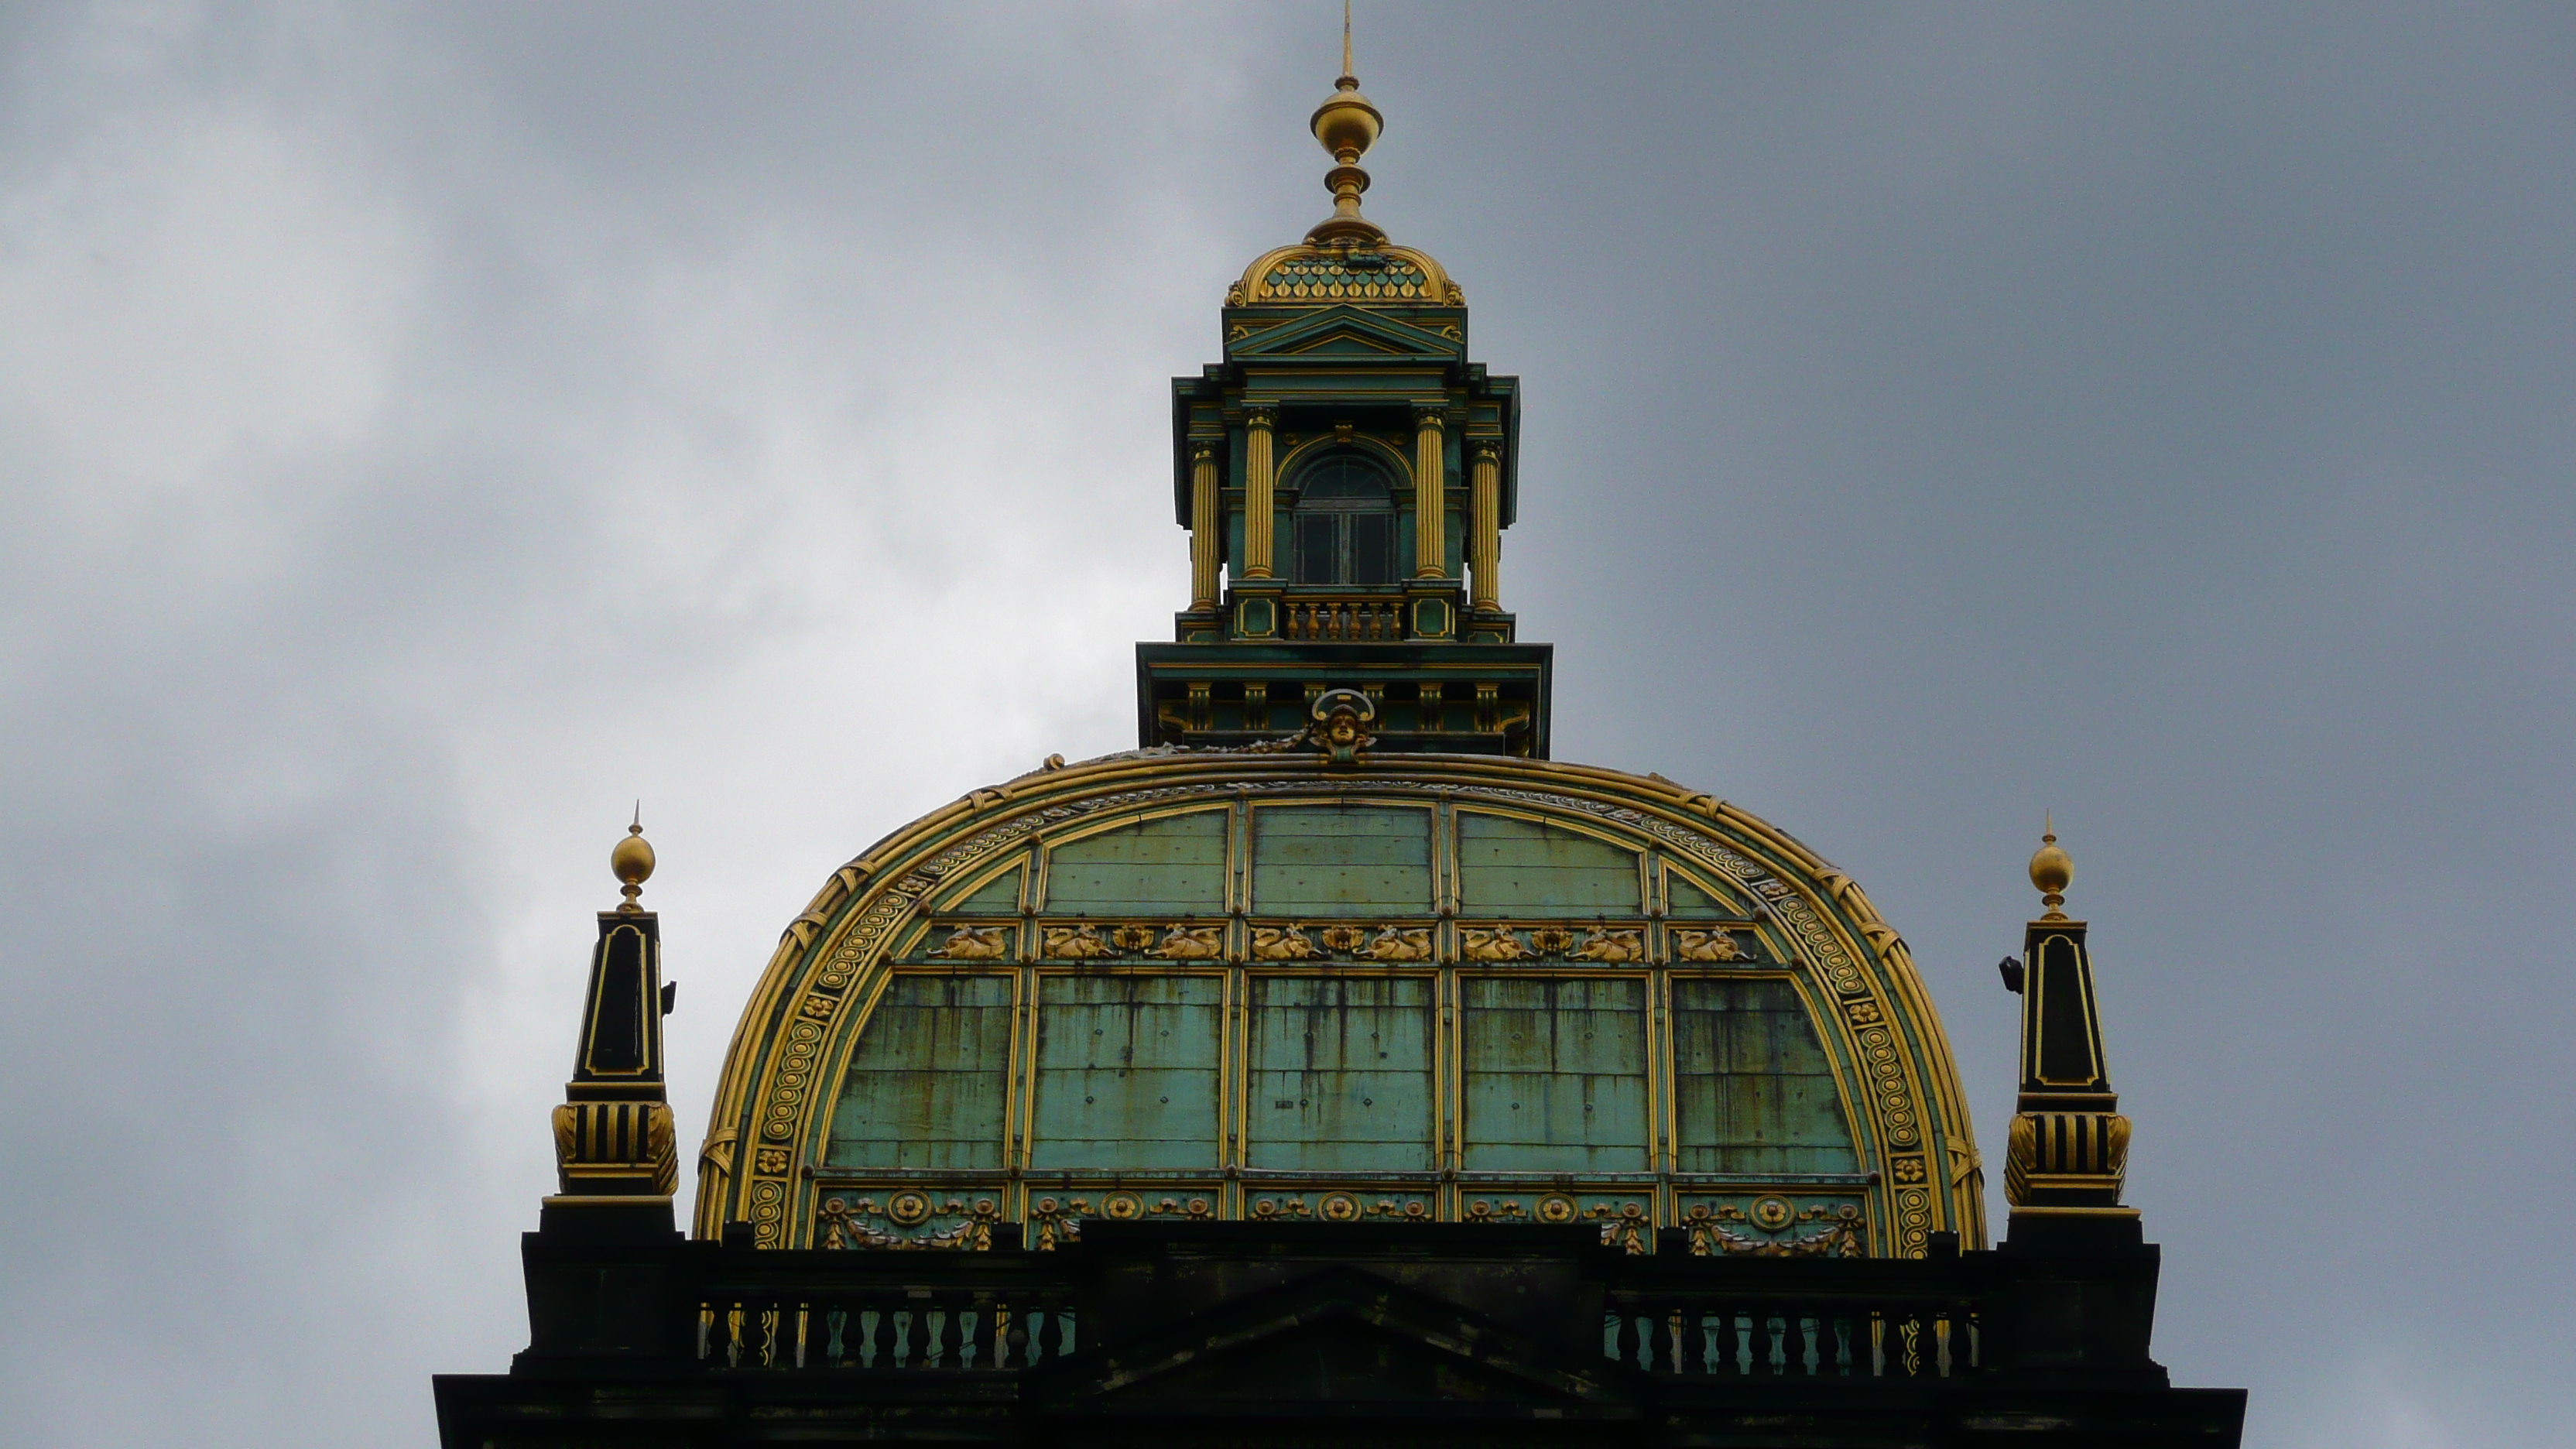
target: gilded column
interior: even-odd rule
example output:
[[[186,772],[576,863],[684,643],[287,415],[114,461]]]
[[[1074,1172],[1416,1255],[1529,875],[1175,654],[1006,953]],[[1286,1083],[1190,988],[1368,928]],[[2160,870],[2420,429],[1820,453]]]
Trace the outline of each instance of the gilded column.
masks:
[[[1443,512],[1445,473],[1444,419],[1440,410],[1427,408],[1416,411],[1417,445],[1415,467],[1417,536],[1416,578],[1445,577],[1445,523]]]
[[[1243,577],[1265,579],[1273,577],[1274,478],[1272,413],[1258,409],[1246,415],[1245,542],[1246,559]]]
[[[1470,566],[1472,573],[1472,608],[1484,611],[1499,611],[1500,444],[1482,441],[1475,446],[1472,481]]]
[[[1193,448],[1191,610],[1213,610],[1218,604],[1218,581],[1221,550],[1219,534],[1219,474],[1215,447],[1203,444]]]

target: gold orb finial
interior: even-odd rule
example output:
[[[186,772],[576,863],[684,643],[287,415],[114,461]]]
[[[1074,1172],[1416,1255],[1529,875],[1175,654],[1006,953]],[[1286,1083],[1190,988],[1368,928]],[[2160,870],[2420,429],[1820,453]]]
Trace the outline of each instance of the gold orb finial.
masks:
[[[2057,838],[2053,832],[2053,816],[2044,816],[2043,843],[2030,859],[2029,876],[2034,886],[2042,893],[2043,919],[2065,919],[2063,893],[2072,880],[2071,857],[2056,844]]]
[[[621,913],[640,913],[638,901],[642,884],[653,874],[656,862],[653,849],[642,836],[640,821],[640,801],[638,801],[633,822],[626,837],[618,841],[612,849],[610,863],[613,874],[622,884],[623,904],[618,908]]]
[[[1360,216],[1360,195],[1369,185],[1369,175],[1356,164],[1383,131],[1383,115],[1360,93],[1352,62],[1350,6],[1346,0],[1343,67],[1334,94],[1321,104],[1310,119],[1310,129],[1336,164],[1327,174],[1326,185],[1335,197],[1335,213],[1310,231],[1306,239],[1309,245],[1376,246],[1386,243],[1385,232]]]

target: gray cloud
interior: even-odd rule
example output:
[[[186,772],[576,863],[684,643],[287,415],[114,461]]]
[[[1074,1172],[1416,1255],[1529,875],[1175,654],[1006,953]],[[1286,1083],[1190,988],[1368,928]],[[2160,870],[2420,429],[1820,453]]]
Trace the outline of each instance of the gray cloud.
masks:
[[[0,32],[0,953],[2,1413],[28,1443],[431,1440],[427,1373],[499,1368],[524,1340],[512,1234],[531,1222],[604,852],[637,793],[660,851],[685,1131],[697,1130],[734,1010],[783,924],[832,865],[910,815],[1043,756],[1118,748],[1132,728],[1129,642],[1168,630],[1186,566],[1169,514],[1163,379],[1211,357],[1223,283],[1326,210],[1304,117],[1330,76],[1329,16],[1292,11],[558,7],[357,11],[138,5],[20,11]],[[1744,10],[1417,6],[1362,17],[1361,73],[1390,120],[1369,213],[1463,278],[1483,359],[1528,381],[1523,523],[1506,542],[1506,600],[1560,649],[1559,753],[1689,779],[1778,821],[1854,872],[1912,943],[1947,1017],[1991,1149],[2009,1106],[2011,1009],[1990,975],[2032,902],[2019,874],[2042,808],[2055,808],[2098,939],[2114,1074],[2140,1127],[2132,1195],[2168,1252],[2158,1351],[2185,1381],[2252,1385],[2251,1444],[2430,1446],[2561,1442],[2569,1131],[2543,1080],[2575,1001],[2542,917],[2571,874],[2571,278],[2571,24],[2549,7]]]

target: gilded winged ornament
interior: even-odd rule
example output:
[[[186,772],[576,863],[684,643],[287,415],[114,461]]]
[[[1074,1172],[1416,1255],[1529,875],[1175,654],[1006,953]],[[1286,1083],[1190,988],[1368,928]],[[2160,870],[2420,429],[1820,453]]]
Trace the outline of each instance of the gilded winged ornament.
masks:
[[[1381,928],[1371,941],[1366,953],[1370,959],[1405,962],[1428,960],[1432,954],[1430,931],[1427,927],[1402,927],[1388,925]]]
[[[1613,963],[1636,962],[1644,959],[1643,932],[1638,929],[1618,929],[1596,928],[1589,933],[1582,945],[1571,952],[1568,959]]]
[[[1175,924],[1167,927],[1162,942],[1146,954],[1160,958],[1174,960],[1210,960],[1222,958],[1225,953],[1223,927],[1215,925],[1195,926]]]
[[[1003,958],[1009,951],[1008,928],[1001,926],[982,926],[961,925],[953,928],[936,954],[949,959],[962,960],[990,960]]]
[[[1284,927],[1253,927],[1251,934],[1251,950],[1254,958],[1264,960],[1308,960],[1320,954],[1314,943],[1297,924]]]
[[[1675,959],[1687,962],[1731,962],[1745,959],[1731,933],[1723,930],[1675,929],[1673,933]]]
[[[1078,960],[1103,958],[1114,954],[1114,947],[1088,922],[1070,927],[1045,927],[1042,932],[1042,951],[1049,958]]]

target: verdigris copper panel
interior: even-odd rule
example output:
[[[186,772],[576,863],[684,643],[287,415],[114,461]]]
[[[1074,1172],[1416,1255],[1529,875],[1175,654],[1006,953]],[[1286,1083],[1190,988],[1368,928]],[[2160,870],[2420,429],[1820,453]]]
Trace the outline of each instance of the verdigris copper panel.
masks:
[[[1249,982],[1250,1013],[1247,1165],[1258,1168],[1325,1172],[1426,1171],[1432,1169],[1431,982],[1418,978],[1332,978],[1255,976]]]
[[[1212,976],[1048,976],[1040,978],[1032,1165],[1048,1169],[1175,1169],[1212,1167],[1217,1161],[1217,1087],[1224,982]]]
[[[1563,979],[1557,978],[1461,978],[1464,1167],[1472,1171],[1634,1172],[1648,1169],[1645,984],[1638,978]]]
[[[1818,1034],[1792,984],[1780,979],[1678,978],[1671,982],[1679,1168],[1685,1172],[1770,1173],[1854,1173],[1859,1171],[1852,1138]]]
[[[1515,916],[1565,916],[1636,915],[1642,911],[1641,879],[1636,854],[1578,832],[1521,818],[1462,810],[1459,814],[1459,859],[1463,907],[1468,912]]]
[[[1743,919],[1744,911],[1716,898],[1689,881],[1677,875],[1667,875],[1668,916],[1682,919]]]
[[[1020,899],[1022,870],[1014,868],[975,888],[943,909],[947,913],[966,915],[1004,915],[1017,914],[1021,907]]]
[[[1047,865],[1046,908],[1050,913],[1082,915],[1210,915],[1223,913],[1228,811],[1213,809],[1157,818],[1097,833],[1052,848]]]
[[[1011,1030],[1013,979],[1003,975],[899,975],[889,982],[850,1060],[833,1117],[825,1162],[836,1168],[1000,1168]]]
[[[1271,916],[1320,916],[1426,912],[1432,908],[1431,813],[1428,809],[1353,804],[1308,806],[1262,806],[1252,812],[1252,910]]]

